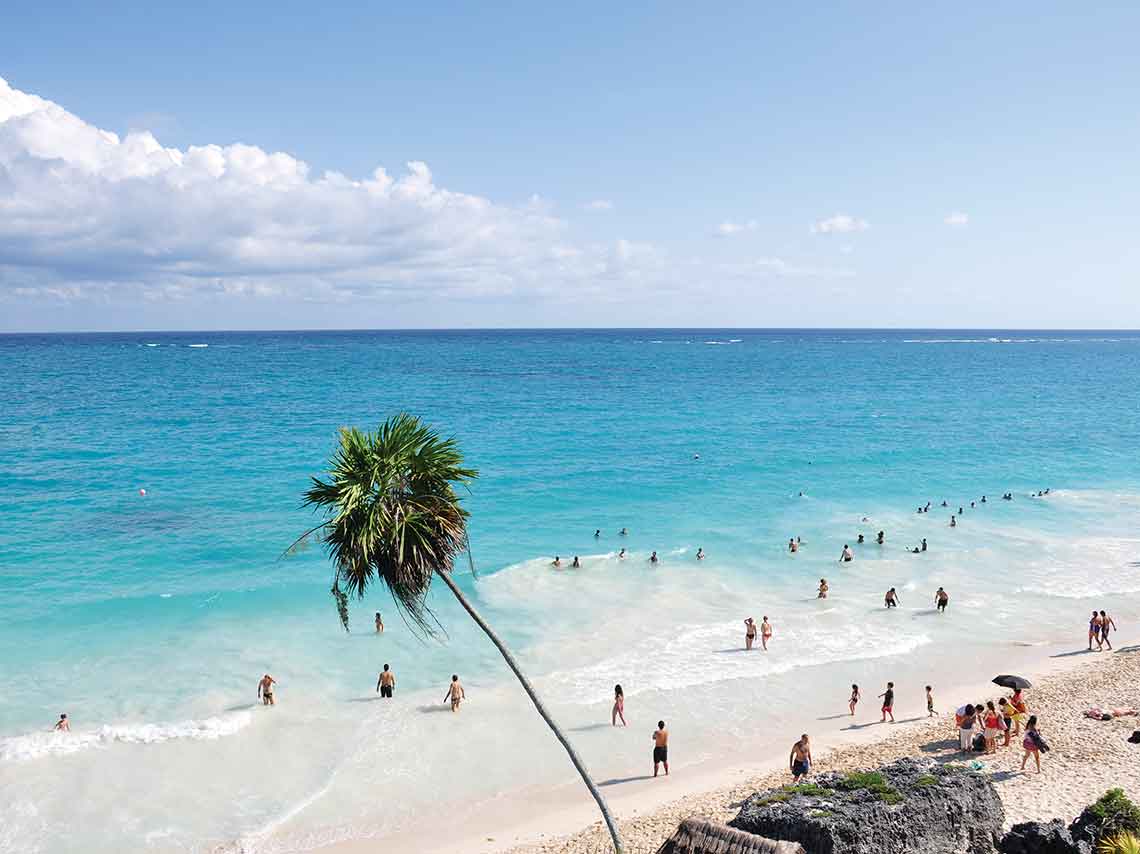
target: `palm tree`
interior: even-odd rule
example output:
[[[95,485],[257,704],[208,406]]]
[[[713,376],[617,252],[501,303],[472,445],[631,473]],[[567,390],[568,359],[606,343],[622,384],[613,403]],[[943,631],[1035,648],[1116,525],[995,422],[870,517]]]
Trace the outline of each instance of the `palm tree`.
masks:
[[[398,608],[413,627],[430,636],[439,624],[425,601],[433,578],[438,576],[498,650],[540,714],[561,743],[601,811],[618,854],[623,846],[606,802],[570,742],[550,714],[506,645],[476,610],[451,577],[454,556],[466,548],[466,512],[453,486],[467,484],[477,477],[477,471],[465,467],[455,439],[441,439],[435,431],[415,417],[404,413],[391,417],[374,434],[351,428],[341,428],[338,447],[329,462],[328,480],[313,478],[303,502],[323,512],[325,519],[290,546],[290,552],[316,532],[325,545],[335,567],[332,589],[343,627],[348,631],[348,595],[362,598],[369,585],[381,580],[391,593]]]

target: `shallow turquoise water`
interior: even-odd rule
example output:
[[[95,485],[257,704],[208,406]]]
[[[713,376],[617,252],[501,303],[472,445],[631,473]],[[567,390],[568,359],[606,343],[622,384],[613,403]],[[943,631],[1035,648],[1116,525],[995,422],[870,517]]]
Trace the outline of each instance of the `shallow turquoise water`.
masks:
[[[457,670],[500,716],[521,709],[498,660],[442,591],[432,599],[450,640],[423,644],[411,635],[381,592],[353,606],[354,632],[344,636],[327,593],[331,572],[319,549],[279,561],[283,548],[311,523],[299,496],[327,457],[340,424],[368,427],[405,409],[458,436],[469,461],[482,472],[469,499],[472,544],[482,580],[462,580],[568,718],[602,717],[613,681],[698,725],[698,703],[671,695],[678,670],[699,661],[710,691],[741,676],[737,662],[711,654],[735,643],[743,602],[761,601],[809,642],[746,675],[778,692],[781,674],[823,672],[843,661],[890,660],[941,640],[921,619],[928,584],[954,583],[955,606],[974,604],[973,641],[1033,632],[1043,618],[1079,621],[1088,599],[1131,607],[1140,585],[1135,527],[1140,491],[1140,335],[1132,333],[634,331],[146,334],[0,337],[2,371],[0,533],[0,792],[12,850],[67,850],[60,782],[73,791],[67,829],[82,828],[95,850],[190,850],[237,839],[259,850],[382,832],[414,819],[449,748],[421,709]],[[860,570],[830,611],[799,618],[845,542],[885,528],[887,547],[858,553]],[[497,726],[476,720],[483,772],[472,771],[471,790],[501,790],[521,781],[509,761],[498,778],[487,761],[510,745]],[[381,659],[395,662],[402,696],[418,698],[406,715],[366,704]],[[903,591],[910,622],[878,630],[866,616],[893,582]],[[274,718],[248,706],[266,669],[282,682]],[[346,793],[362,784],[402,793],[383,816]],[[966,505],[985,493],[990,499],[949,532],[940,500]],[[582,574],[553,576],[546,564],[556,554],[589,556]],[[200,782],[241,763],[274,769],[273,782],[238,766],[208,795]],[[42,733],[66,710],[79,736],[66,742]],[[522,781],[553,784],[567,777],[557,760]],[[621,765],[612,746],[592,748],[587,733],[584,750],[600,765]],[[379,608],[390,626],[383,640],[371,636],[370,615]],[[925,535],[933,551],[919,559],[902,551]],[[809,545],[793,559],[783,546],[795,534]],[[415,756],[390,752],[392,739],[419,746]],[[725,709],[726,738],[746,725]],[[650,573],[644,559],[655,548],[664,562]]]

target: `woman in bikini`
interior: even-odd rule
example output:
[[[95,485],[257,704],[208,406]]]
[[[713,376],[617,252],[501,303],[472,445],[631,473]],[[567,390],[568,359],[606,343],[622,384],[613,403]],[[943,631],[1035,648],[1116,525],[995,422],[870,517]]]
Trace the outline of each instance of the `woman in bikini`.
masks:
[[[829,587],[825,578],[821,578],[820,581],[817,598],[822,599],[827,599]]]
[[[1099,614],[1094,610],[1089,622],[1088,633],[1088,650],[1091,651],[1093,642],[1096,641],[1099,649],[1101,645],[1100,636],[1100,621]]]
[[[996,743],[997,739],[1003,732],[1003,723],[1001,717],[997,712],[993,701],[987,701],[986,708],[983,719],[985,744],[986,746],[985,752],[988,754],[996,753]]]
[[[761,627],[761,633],[762,647],[765,652],[767,649],[767,644],[772,635],[772,628],[767,616],[765,615],[762,620]]]
[[[854,717],[856,706],[860,699],[860,692],[857,684],[852,684],[851,689],[852,687],[851,695],[849,701],[849,707],[850,715]]]
[[[612,711],[612,725],[616,727],[616,720],[620,717],[623,726],[628,726],[624,717],[624,693],[621,685],[617,684],[614,688],[614,703]]]

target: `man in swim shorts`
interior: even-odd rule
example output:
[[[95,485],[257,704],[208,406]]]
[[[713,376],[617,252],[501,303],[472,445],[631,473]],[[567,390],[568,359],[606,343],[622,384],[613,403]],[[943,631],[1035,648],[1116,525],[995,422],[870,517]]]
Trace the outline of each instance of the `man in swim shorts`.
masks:
[[[745,639],[746,643],[746,650],[751,650],[757,633],[756,630],[756,626],[752,617],[750,617],[745,619],[746,635]]]
[[[452,712],[458,712],[461,702],[465,697],[465,692],[463,687],[459,681],[458,675],[453,675],[448,691],[444,699],[445,702],[450,701],[451,708]]]
[[[267,673],[265,673],[259,682],[258,687],[258,696],[262,701],[264,705],[275,705],[274,694],[274,687],[276,680]]]
[[[936,593],[936,607],[939,612],[944,612],[948,604],[949,599],[948,595],[941,586],[939,587]]]
[[[882,713],[881,722],[885,722],[888,715],[890,715],[891,721],[894,724],[893,710],[894,688],[893,682],[888,682],[887,687],[885,692],[879,696],[883,698]]]
[[[390,671],[389,664],[385,663],[378,679],[377,690],[380,694],[382,698],[392,698],[396,680],[393,672]]]
[[[897,607],[901,603],[898,599],[896,591],[894,587],[891,587],[887,592],[884,599],[885,605],[888,608]]]
[[[793,746],[790,755],[790,769],[793,776],[793,783],[797,783],[809,773],[812,759],[808,734],[804,733]]]
[[[843,562],[849,562],[853,560],[853,552],[849,545],[845,544],[842,551],[840,561]]]
[[[668,732],[665,726],[665,722],[661,719],[658,723],[658,729],[652,733],[652,737],[654,744],[653,753],[654,777],[658,777],[658,768],[659,764],[664,766],[665,775],[668,776],[669,772],[668,759]]]

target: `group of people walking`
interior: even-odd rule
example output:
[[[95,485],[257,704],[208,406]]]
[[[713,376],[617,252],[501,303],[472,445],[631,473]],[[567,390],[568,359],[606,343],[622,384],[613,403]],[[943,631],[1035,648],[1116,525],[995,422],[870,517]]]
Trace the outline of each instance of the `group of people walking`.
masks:
[[[1088,631],[1088,648],[1091,652],[1094,641],[1097,646],[1097,650],[1101,651],[1106,647],[1111,651],[1113,648],[1109,636],[1111,631],[1116,631],[1116,625],[1111,617],[1103,610],[1098,611],[1092,610]]]

